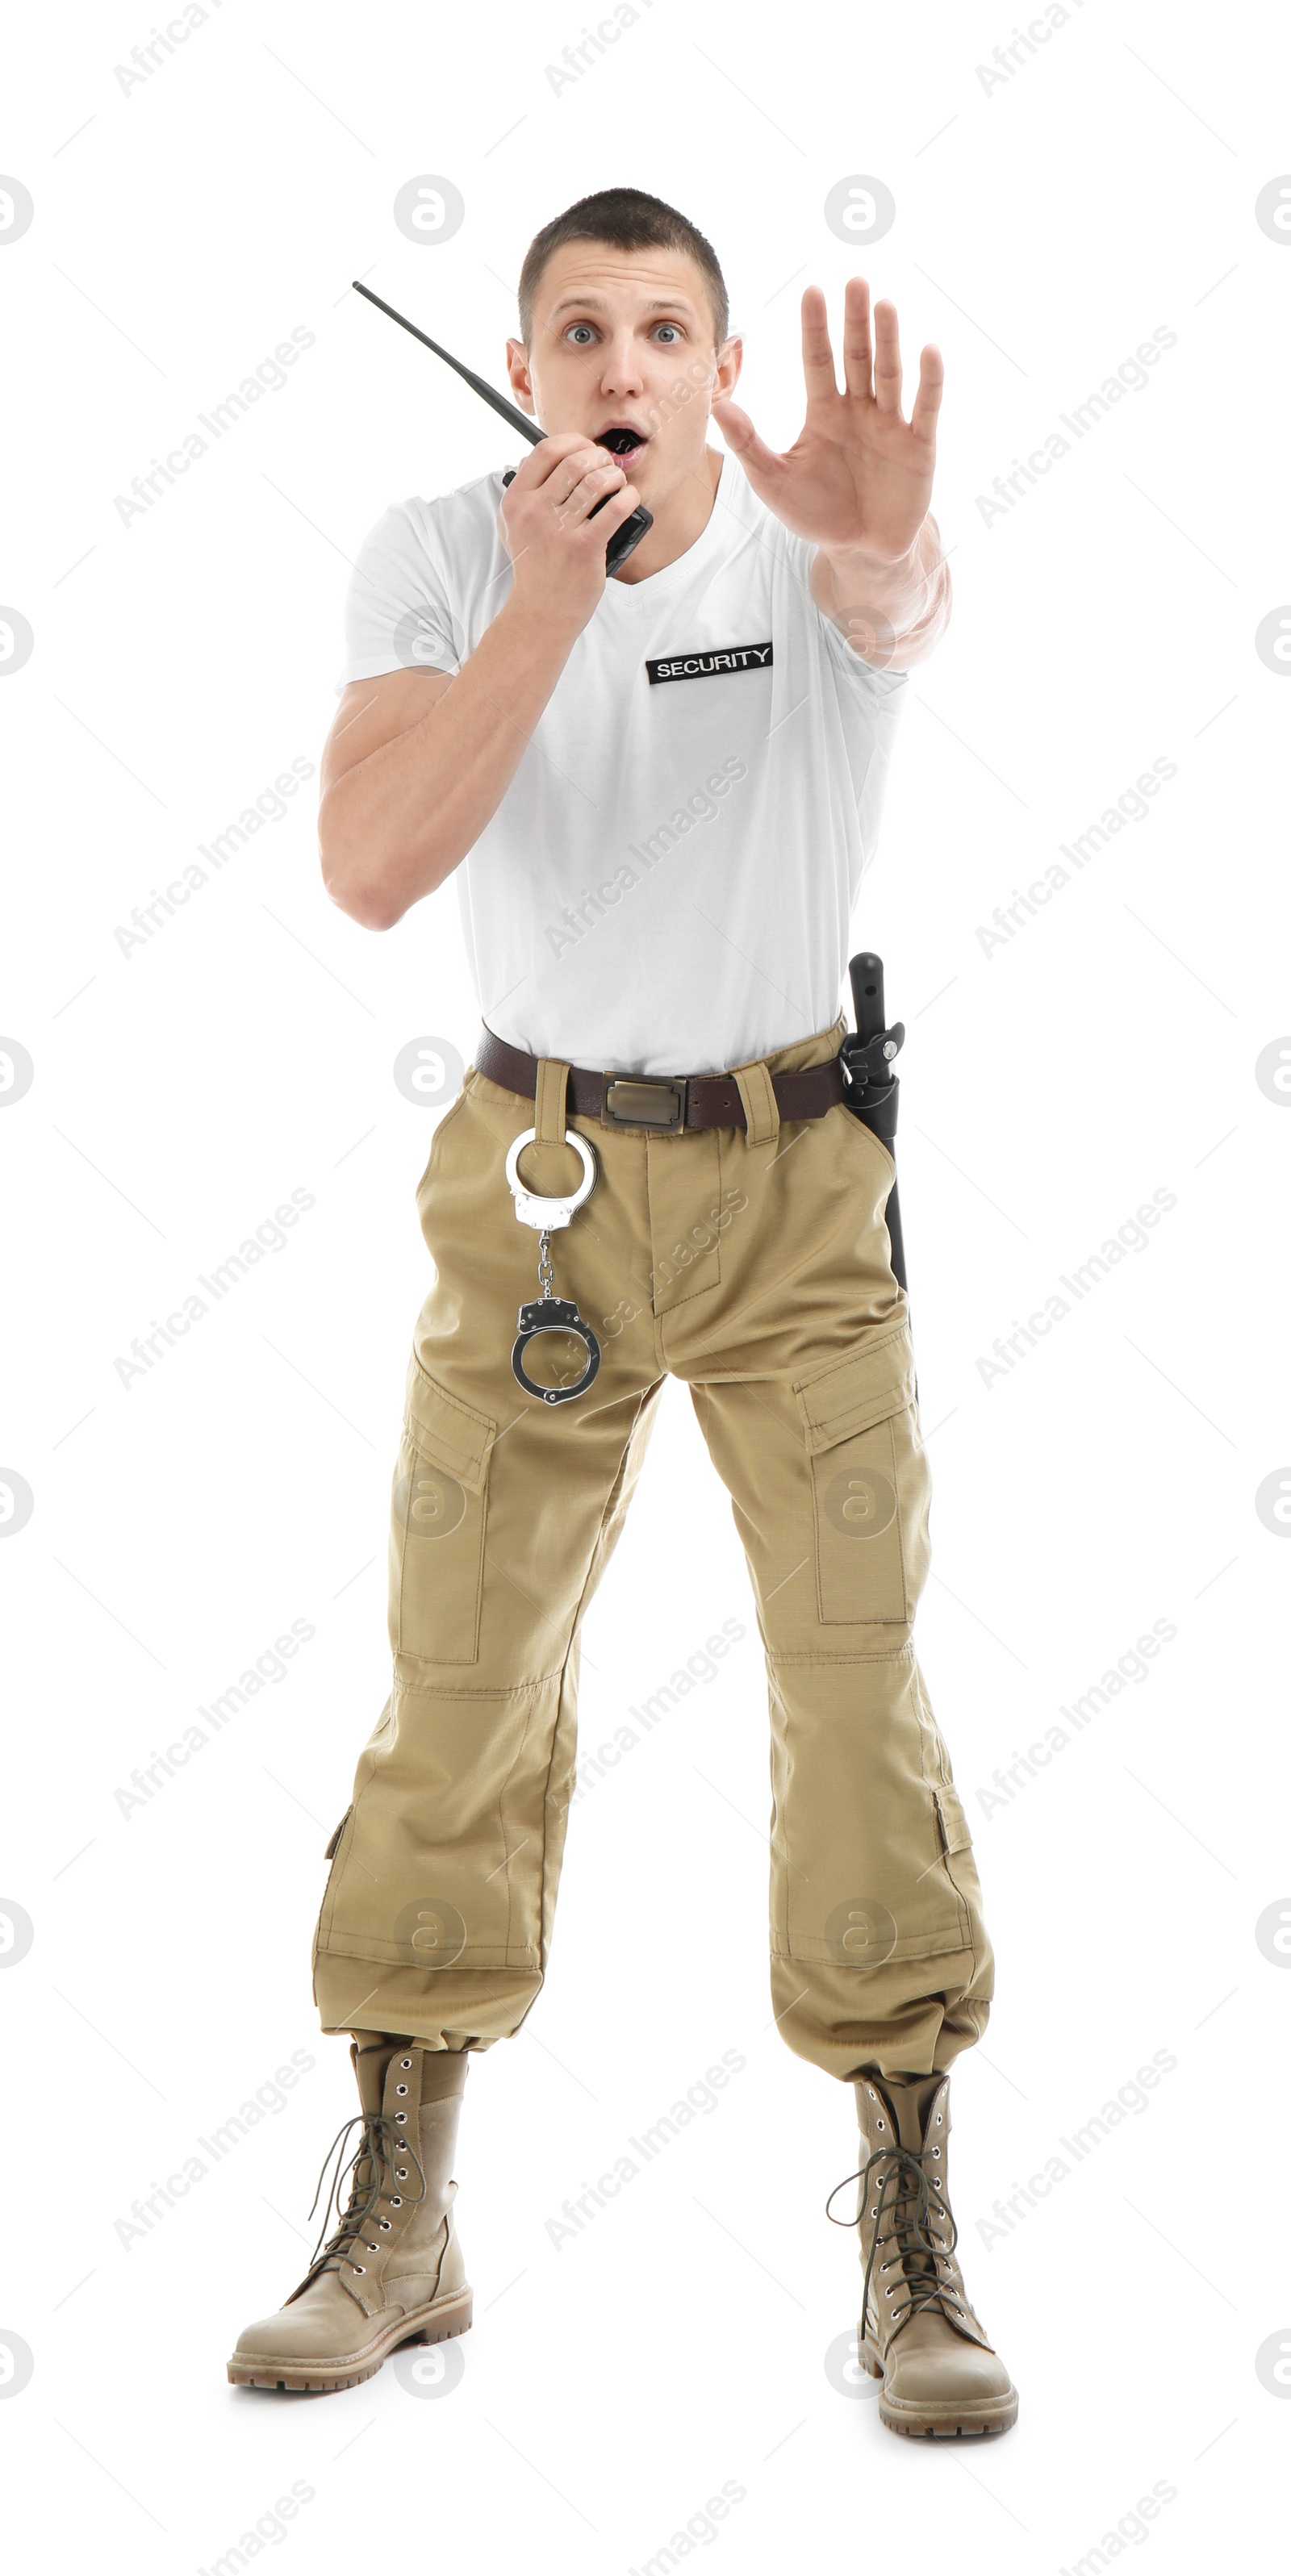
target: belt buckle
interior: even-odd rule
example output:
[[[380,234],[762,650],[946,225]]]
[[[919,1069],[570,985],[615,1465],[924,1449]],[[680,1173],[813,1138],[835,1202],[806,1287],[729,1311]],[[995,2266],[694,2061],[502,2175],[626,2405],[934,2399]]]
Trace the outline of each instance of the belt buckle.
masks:
[[[604,1082],[602,1116],[609,1125],[644,1126],[648,1128],[677,1129],[685,1125],[687,1101],[687,1078],[624,1077],[607,1075]]]

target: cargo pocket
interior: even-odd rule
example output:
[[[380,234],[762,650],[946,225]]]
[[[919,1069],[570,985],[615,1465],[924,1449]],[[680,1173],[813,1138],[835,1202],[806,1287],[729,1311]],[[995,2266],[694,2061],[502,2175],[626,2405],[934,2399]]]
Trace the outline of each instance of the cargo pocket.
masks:
[[[794,1390],[810,1458],[819,1619],[824,1624],[895,1624],[910,1621],[926,1574],[929,1477],[918,1430],[914,1361],[908,1325],[887,1332]]]
[[[966,1918],[970,1937],[976,1938],[975,1925],[980,1932],[981,1894],[971,1836],[964,1811],[954,1784],[943,1777],[932,1789],[942,1867]]]
[[[393,1482],[390,1548],[389,1630],[395,1656],[439,1664],[471,1664],[477,1661],[489,1466],[497,1425],[446,1392],[421,1367],[414,1350],[410,1360],[403,1434]]]
[[[354,1811],[352,1804],[344,1814],[325,1847],[324,1856],[329,1862],[335,1859],[345,1829]]]

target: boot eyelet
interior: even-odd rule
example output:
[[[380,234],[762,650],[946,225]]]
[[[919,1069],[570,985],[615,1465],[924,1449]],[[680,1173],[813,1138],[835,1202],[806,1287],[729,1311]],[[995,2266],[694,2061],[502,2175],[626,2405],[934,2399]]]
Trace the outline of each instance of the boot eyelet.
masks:
[[[400,2062],[402,2069],[407,2070],[411,2068],[411,2060],[406,2058]]]
[[[401,2124],[406,2123],[407,2115],[405,2112],[401,2111],[395,2115],[395,2122]]]
[[[407,2179],[407,2169],[400,2168],[396,2170],[396,2179]]]
[[[388,2219],[383,2219],[379,2221],[380,2228],[385,2232],[390,2232],[391,2227],[391,2223]]]
[[[398,2207],[403,2205],[401,2196],[397,2195],[391,2195],[391,2207]]]
[[[880,2117],[876,2124],[878,2130],[883,2131],[885,2127],[884,2120]]]
[[[367,2267],[356,2264],[352,2264],[352,2268],[357,2273],[361,2274],[365,2273]]]
[[[396,2091],[399,2096],[407,2096],[409,2088],[405,2085],[401,2084],[396,2087]]]

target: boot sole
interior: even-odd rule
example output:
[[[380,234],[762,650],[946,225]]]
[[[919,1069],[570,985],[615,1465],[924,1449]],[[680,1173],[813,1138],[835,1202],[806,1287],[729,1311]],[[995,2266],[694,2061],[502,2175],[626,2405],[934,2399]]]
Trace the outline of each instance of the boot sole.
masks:
[[[901,2408],[880,2394],[879,2415],[883,2426],[903,2435],[924,2438],[978,2437],[1011,2429],[1018,2417],[1018,2393],[1012,2386],[1005,2396],[960,2406]],[[858,2335],[858,2357],[862,2368],[872,2377],[883,2381],[883,2366],[862,2338]]]
[[[472,2325],[472,2294],[469,2288],[430,2308],[401,2317],[361,2353],[336,2366],[270,2356],[234,2356],[227,2364],[227,2378],[232,2385],[303,2394],[330,2393],[355,2386],[375,2375],[393,2351],[407,2344],[430,2345],[465,2332]]]

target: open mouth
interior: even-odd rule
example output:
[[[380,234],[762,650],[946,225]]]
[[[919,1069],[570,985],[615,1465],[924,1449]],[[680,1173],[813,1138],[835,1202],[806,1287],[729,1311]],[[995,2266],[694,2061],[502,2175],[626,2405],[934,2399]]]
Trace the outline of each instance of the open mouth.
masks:
[[[597,435],[596,442],[626,465],[640,454],[646,442],[646,436],[627,423],[613,423]]]

